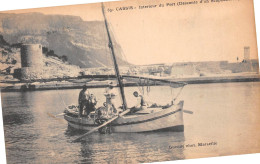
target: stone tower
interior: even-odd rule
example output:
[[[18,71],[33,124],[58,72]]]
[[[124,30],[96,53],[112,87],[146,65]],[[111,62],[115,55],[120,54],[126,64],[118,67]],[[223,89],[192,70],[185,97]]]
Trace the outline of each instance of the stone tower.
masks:
[[[42,45],[38,44],[23,44],[21,48],[21,67],[22,65],[21,72],[21,79],[24,80],[40,79],[41,77],[43,65],[43,58],[42,49]]]
[[[246,61],[250,61],[250,47],[244,47],[244,60]]]

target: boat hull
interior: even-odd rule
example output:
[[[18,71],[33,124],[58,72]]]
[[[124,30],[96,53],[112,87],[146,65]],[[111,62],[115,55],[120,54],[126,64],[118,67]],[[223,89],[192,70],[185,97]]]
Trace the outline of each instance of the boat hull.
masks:
[[[183,101],[181,101],[176,105],[174,105],[166,109],[150,108],[146,110],[150,110],[151,114],[139,115],[141,114],[135,115],[123,116],[118,118],[110,124],[112,132],[120,133],[123,132],[138,132],[161,131],[175,131],[179,132],[184,131],[183,116]],[[99,125],[95,123],[94,119],[90,119],[73,117],[66,114],[67,115],[64,115],[65,120],[67,120],[69,126],[75,129],[88,131],[98,126]],[[154,110],[155,112],[152,111]]]

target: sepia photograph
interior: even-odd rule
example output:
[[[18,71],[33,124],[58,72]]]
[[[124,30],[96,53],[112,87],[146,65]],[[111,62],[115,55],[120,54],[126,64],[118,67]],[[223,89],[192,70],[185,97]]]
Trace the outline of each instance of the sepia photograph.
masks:
[[[247,154],[260,153],[260,78],[254,7],[253,0],[127,0],[117,1],[5,11],[0,11],[0,82],[4,138],[7,163],[146,163]]]

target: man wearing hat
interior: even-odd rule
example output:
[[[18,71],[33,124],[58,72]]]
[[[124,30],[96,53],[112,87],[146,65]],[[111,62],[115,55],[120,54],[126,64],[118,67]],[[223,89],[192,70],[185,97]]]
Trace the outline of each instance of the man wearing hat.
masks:
[[[87,109],[89,108],[89,104],[90,94],[88,90],[86,85],[84,85],[82,90],[80,91],[78,100],[79,106],[79,117],[82,117],[82,115],[84,107]]]
[[[117,96],[116,93],[114,86],[116,86],[112,81],[108,83],[108,87],[106,89],[104,94],[106,98],[106,105],[108,114],[112,114],[116,109],[115,104],[115,97]]]

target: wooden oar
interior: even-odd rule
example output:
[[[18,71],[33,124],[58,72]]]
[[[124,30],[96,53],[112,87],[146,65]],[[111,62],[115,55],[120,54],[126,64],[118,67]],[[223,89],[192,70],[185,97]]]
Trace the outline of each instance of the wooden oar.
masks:
[[[55,117],[62,116],[63,116],[67,113],[62,113],[55,115]]]
[[[54,115],[55,117],[62,116],[63,116],[67,113],[64,112],[59,114]],[[72,109],[64,108],[69,112],[74,111]]]
[[[74,140],[73,142],[77,142],[78,141],[84,137],[90,134],[103,127],[117,119],[117,118],[126,114],[131,111],[129,110],[131,109],[128,109],[126,110],[118,115],[119,116],[115,116],[115,117],[111,119],[99,126],[89,131],[83,135]]]
[[[48,112],[47,113],[48,116],[53,118],[58,121],[63,123],[67,123],[64,119],[58,118],[52,114]]]
[[[193,114],[195,112],[188,110],[183,110],[184,113]]]

